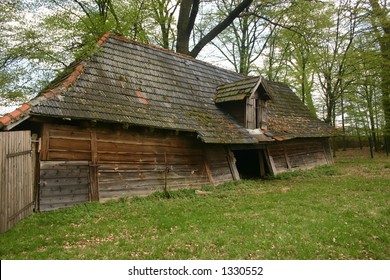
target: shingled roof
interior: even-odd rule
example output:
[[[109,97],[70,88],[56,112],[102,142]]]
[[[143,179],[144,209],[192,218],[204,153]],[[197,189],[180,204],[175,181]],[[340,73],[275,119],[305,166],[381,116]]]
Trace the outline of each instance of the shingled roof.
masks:
[[[246,97],[250,96],[258,87],[261,81],[261,77],[250,77],[231,83],[229,83],[218,86],[216,95],[215,99],[215,103],[220,103],[232,101],[242,100]]]
[[[278,140],[283,140],[301,137],[325,137],[330,135],[334,132],[332,128],[318,119],[304,104],[292,90],[288,85],[282,83],[270,81],[260,76],[256,77],[250,77],[232,83],[221,85],[217,88],[217,92],[215,102],[220,103],[242,100],[247,97],[252,98],[256,92],[260,94],[260,99],[268,100],[267,105],[268,127],[267,131],[263,131],[267,135],[273,139]]]
[[[215,105],[215,101],[225,101],[247,93],[248,88],[252,88],[259,82],[259,77],[247,78],[234,72],[219,68],[193,58],[156,47],[138,43],[107,33],[98,43],[100,49],[87,60],[72,64],[69,68],[68,74],[59,78],[52,87],[18,109],[0,119],[0,128],[14,125],[31,115],[36,116],[81,120],[91,120],[109,123],[117,123],[183,131],[196,132],[201,140],[207,143],[219,143],[236,144],[257,143],[256,139],[250,135],[246,129],[238,124],[236,120],[223,112]],[[324,136],[323,132],[312,135],[313,129],[310,123],[314,118],[308,115],[309,111],[288,88],[276,83],[271,83],[271,89],[277,91],[270,105],[270,128],[275,134],[286,134],[296,137],[303,135],[307,137]],[[236,84],[237,91],[233,94],[229,89],[215,99],[217,86]],[[294,128],[295,121],[299,121],[298,127]],[[283,106],[284,98],[288,102]]]
[[[214,103],[215,90],[218,85],[242,79],[242,75],[216,67],[189,57],[151,46],[136,43],[107,33],[100,41],[101,49],[87,61],[81,62],[69,76],[54,87],[28,103],[30,115],[55,117],[60,118],[81,119],[128,124],[167,129],[196,132],[203,141],[209,143],[255,143],[254,139],[233,119],[219,110]],[[14,115],[0,121],[4,126],[17,119]]]
[[[268,103],[267,107],[268,119],[268,128],[273,135],[274,139],[278,140],[295,138],[318,137],[327,137],[335,133],[335,129],[319,120],[298,97],[291,89],[288,85],[277,82],[267,81],[267,85],[270,91],[271,99]]]

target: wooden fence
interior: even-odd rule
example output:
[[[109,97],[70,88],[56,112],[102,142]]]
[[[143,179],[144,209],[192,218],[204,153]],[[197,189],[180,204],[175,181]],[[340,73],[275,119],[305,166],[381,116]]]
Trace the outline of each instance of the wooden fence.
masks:
[[[19,221],[24,218],[32,214],[33,208],[33,160],[33,156],[31,142],[31,135],[30,131],[17,131],[15,132],[0,132],[0,232],[6,231]]]

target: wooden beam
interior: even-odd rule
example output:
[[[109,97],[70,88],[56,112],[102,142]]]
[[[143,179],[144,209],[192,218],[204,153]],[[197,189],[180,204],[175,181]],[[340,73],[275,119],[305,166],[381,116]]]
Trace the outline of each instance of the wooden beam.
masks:
[[[291,165],[289,157],[287,153],[287,150],[285,145],[283,144],[285,143],[282,144],[283,146],[284,155],[287,167],[290,171],[291,168]]]
[[[258,150],[259,167],[260,177],[263,178],[266,176],[265,165],[265,160],[264,151],[262,150]]]
[[[227,147],[226,149],[227,153],[227,157],[228,161],[232,176],[233,180],[240,180],[240,176],[238,170],[237,171],[236,160],[234,154],[230,149],[230,148]]]
[[[255,129],[256,127],[256,100],[247,97],[246,100],[246,128],[251,129]]]
[[[48,159],[49,143],[49,139],[50,135],[49,131],[49,127],[47,124],[43,124],[42,128],[42,132],[41,151],[41,159],[42,161],[46,161],[50,159]]]
[[[270,170],[272,174],[270,175],[275,175],[277,174],[277,170],[273,159],[271,155],[270,154],[268,147],[267,148],[266,150],[265,150],[267,162],[269,163]]]
[[[208,162],[209,161],[205,158],[204,162],[206,173],[210,182],[210,184],[215,185],[215,181],[212,175],[212,173],[209,166]]]
[[[98,161],[97,140],[96,133],[95,131],[91,131],[91,162],[89,165],[89,173],[90,178],[89,191],[89,197],[90,201],[99,201],[98,171]]]

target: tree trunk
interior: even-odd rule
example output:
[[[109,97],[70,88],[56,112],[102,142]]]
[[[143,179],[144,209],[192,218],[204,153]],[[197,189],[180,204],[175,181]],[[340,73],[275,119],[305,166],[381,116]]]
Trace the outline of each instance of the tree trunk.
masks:
[[[190,37],[194,26],[198,11],[200,2],[199,0],[182,0],[181,2],[178,21],[177,24],[177,40],[176,51],[180,53],[186,54],[190,54],[189,47]]]
[[[390,136],[390,72],[390,19],[388,15],[386,7],[381,7],[378,0],[370,0],[372,11],[372,15],[371,20],[373,28],[378,40],[380,46],[381,62],[381,79],[382,101],[385,119],[385,127],[384,132],[385,136]]]
[[[190,42],[191,34],[193,30],[195,22],[196,17],[198,12],[200,0],[182,0],[180,8],[178,21],[177,24],[177,40],[176,51],[180,53],[187,54],[195,58],[205,46],[209,43],[232,23],[234,19],[238,17],[246,8],[250,6],[253,0],[243,0],[233,11],[228,14],[226,18],[214,27],[211,31],[201,38],[190,52]]]

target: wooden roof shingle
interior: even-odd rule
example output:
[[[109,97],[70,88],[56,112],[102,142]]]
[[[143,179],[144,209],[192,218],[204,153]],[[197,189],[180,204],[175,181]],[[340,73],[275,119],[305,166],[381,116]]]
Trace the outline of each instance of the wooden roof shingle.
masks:
[[[87,60],[71,65],[70,71],[51,87],[18,109],[0,119],[0,128],[9,126],[30,115],[65,119],[90,120],[111,123],[117,123],[185,131],[196,132],[201,140],[207,143],[244,144],[259,143],[251,134],[234,119],[216,106],[216,102],[223,102],[241,99],[250,94],[259,82],[259,77],[247,77],[174,52],[156,47],[138,43],[110,34],[105,34],[98,43],[100,49]],[[266,85],[271,94],[269,122],[272,133],[294,136],[313,137],[327,134],[318,127],[323,127],[323,123],[308,115],[308,108],[293,94],[289,88],[269,81]],[[300,125],[294,126],[298,120]],[[317,125],[316,132],[313,127]]]
[[[129,41],[110,35],[101,40],[101,49],[87,61],[82,62],[76,69],[83,70],[68,88],[59,94],[54,94],[48,98],[35,101],[30,111],[30,115],[46,116],[75,119],[83,119],[127,124],[175,130],[196,132],[202,141],[209,143],[253,143],[257,142],[236,121],[218,109],[214,102],[215,89],[219,84],[232,82],[243,78],[243,76],[182,55],[154,47]]]

